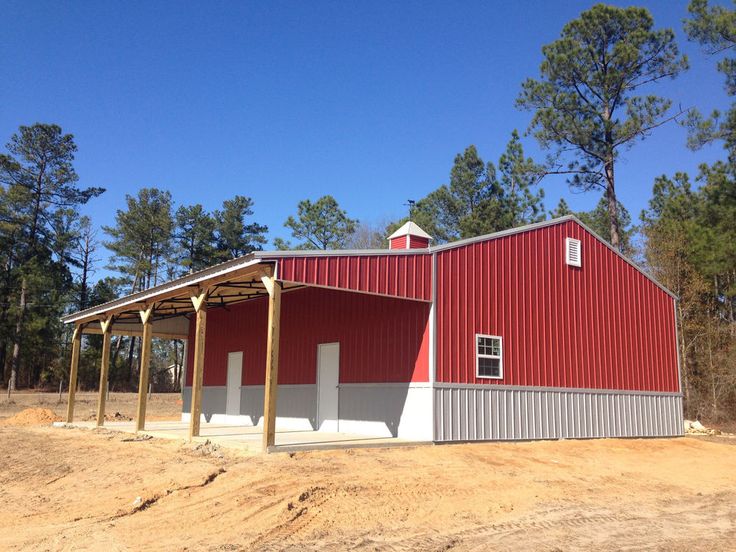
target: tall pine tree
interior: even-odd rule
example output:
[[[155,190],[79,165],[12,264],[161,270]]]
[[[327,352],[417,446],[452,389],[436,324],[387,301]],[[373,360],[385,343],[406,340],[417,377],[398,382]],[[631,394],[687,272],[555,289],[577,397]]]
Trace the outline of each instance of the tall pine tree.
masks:
[[[516,105],[534,113],[530,128],[543,147],[553,149],[554,156],[548,171],[571,174],[570,184],[584,190],[601,189],[606,199],[611,241],[615,247],[621,247],[615,168],[620,152],[630,147],[669,119],[671,100],[650,94],[638,95],[642,89],[662,79],[675,77],[687,67],[687,59],[680,54],[671,29],[654,29],[654,21],[648,9],[636,7],[623,8],[597,4],[563,27],[560,39],[542,47],[543,60],[539,79],[527,79],[524,84]]]
[[[80,188],[73,163],[77,148],[72,134],[65,134],[58,125],[36,123],[31,126],[21,126],[6,146],[7,153],[0,155],[0,185],[5,190],[4,198],[10,207],[5,210],[4,228],[8,231],[7,238],[13,241],[13,269],[16,273],[18,289],[12,340],[10,387],[15,385],[20,367],[22,346],[26,337],[26,323],[29,309],[61,300],[48,287],[58,290],[69,277],[66,254],[71,240],[68,231],[80,205],[101,194],[104,190],[98,187]]]

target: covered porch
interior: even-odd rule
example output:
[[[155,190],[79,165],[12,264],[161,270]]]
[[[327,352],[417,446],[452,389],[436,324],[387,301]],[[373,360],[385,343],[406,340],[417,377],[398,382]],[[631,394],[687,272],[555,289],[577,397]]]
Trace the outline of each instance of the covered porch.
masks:
[[[163,427],[173,435],[195,440],[210,431],[234,431],[243,441],[261,440],[260,450],[267,452],[277,445],[292,443],[292,438],[306,442],[375,442],[379,439],[432,440],[432,393],[429,371],[431,304],[431,270],[428,254],[378,250],[362,252],[257,252],[62,318],[65,323],[74,324],[67,423],[74,422],[74,399],[82,334],[93,333],[103,335],[96,427],[104,426],[111,335],[133,335],[141,338],[140,373],[137,408],[131,429],[140,433],[152,429],[145,417],[153,337],[186,340],[188,350],[182,394],[182,421]],[[285,296],[285,321],[282,326],[282,292]],[[280,405],[277,431],[277,397],[281,395]],[[286,345],[280,356],[280,340]]]
[[[275,263],[261,260],[251,254],[140,292],[64,317],[63,322],[74,325],[72,341],[66,423],[73,423],[81,340],[83,334],[103,335],[97,414],[95,422],[78,422],[79,426],[92,425],[99,427],[105,426],[105,411],[109,370],[111,337],[116,334],[141,337],[140,373],[137,408],[134,423],[106,422],[109,427],[131,432],[162,431],[168,435],[193,440],[213,432],[237,437],[244,442],[261,441],[260,450],[267,451],[275,445],[275,425],[279,356],[280,307],[282,290],[303,287],[298,284],[285,284],[275,278]],[[202,422],[202,394],[207,316],[208,309],[221,308],[261,296],[268,296],[267,352],[264,365],[265,377],[263,428],[244,428],[213,426]],[[193,317],[196,322],[193,343],[188,344],[194,351],[192,366],[187,369],[192,371],[191,409],[188,422],[146,422],[146,405],[150,370],[152,337],[188,340],[190,321]]]

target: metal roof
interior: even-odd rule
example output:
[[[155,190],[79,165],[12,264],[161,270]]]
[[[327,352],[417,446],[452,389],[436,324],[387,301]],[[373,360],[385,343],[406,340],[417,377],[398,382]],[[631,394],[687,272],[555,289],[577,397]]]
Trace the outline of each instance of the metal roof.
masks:
[[[110,310],[138,303],[142,303],[162,294],[194,286],[208,279],[254,265],[261,262],[250,254],[245,256],[230,260],[168,282],[131,294],[119,298],[78,312],[66,315],[61,318],[62,322],[69,323],[105,313]]]
[[[433,239],[431,236],[415,223],[411,221],[407,221],[407,222],[390,235],[387,239],[391,239],[408,235],[413,236],[419,237],[431,240]]]

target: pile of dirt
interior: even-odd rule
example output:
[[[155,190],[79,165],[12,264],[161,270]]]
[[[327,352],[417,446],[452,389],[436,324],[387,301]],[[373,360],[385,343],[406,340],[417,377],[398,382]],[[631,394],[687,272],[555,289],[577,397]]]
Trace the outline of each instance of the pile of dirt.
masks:
[[[104,421],[131,421],[134,419],[131,417],[123,414],[119,412],[115,412],[114,414],[104,414]],[[86,417],[86,421],[95,421],[97,418],[97,413],[92,412]]]
[[[192,449],[203,456],[212,456],[218,458],[223,458],[224,455],[220,449],[220,445],[213,443],[208,439],[203,443],[198,444]]]
[[[7,426],[21,426],[44,425],[49,425],[54,422],[61,420],[61,417],[56,415],[52,410],[45,408],[27,408],[4,420],[0,421],[0,424]]]

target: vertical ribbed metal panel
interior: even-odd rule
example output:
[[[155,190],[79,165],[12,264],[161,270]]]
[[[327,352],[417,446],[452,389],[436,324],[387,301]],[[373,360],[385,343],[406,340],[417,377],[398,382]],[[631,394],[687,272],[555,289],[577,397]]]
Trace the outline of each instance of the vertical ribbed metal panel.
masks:
[[[280,280],[355,291],[426,301],[431,301],[432,282],[431,255],[419,252],[415,254],[353,255],[306,256],[301,257],[274,257],[278,262],[278,276]]]
[[[316,382],[317,344],[333,342],[340,342],[340,383],[428,382],[429,343],[428,320],[430,307],[428,303],[318,288],[308,288],[282,293],[279,384],[308,384]],[[218,309],[209,309],[205,353],[204,386],[226,385],[227,357],[229,352],[244,351],[243,385],[259,385],[264,383],[266,349],[267,299],[261,298]],[[189,363],[191,367],[194,347],[188,347]],[[187,382],[191,386],[191,371],[187,371]],[[190,328],[190,341],[193,341],[194,324]]]
[[[561,223],[437,252],[437,382],[679,392],[673,309],[673,298],[574,221]],[[474,340],[475,333],[499,335],[504,337],[504,378],[500,380],[476,379]],[[565,265],[565,237],[580,239],[582,248],[582,268]]]
[[[526,440],[572,438],[625,437],[652,437],[683,435],[682,400],[681,395],[660,393],[630,393],[543,389],[521,389],[498,386],[468,387],[456,386],[444,387],[440,385],[434,389],[436,405],[434,425],[436,441],[509,440]]]

